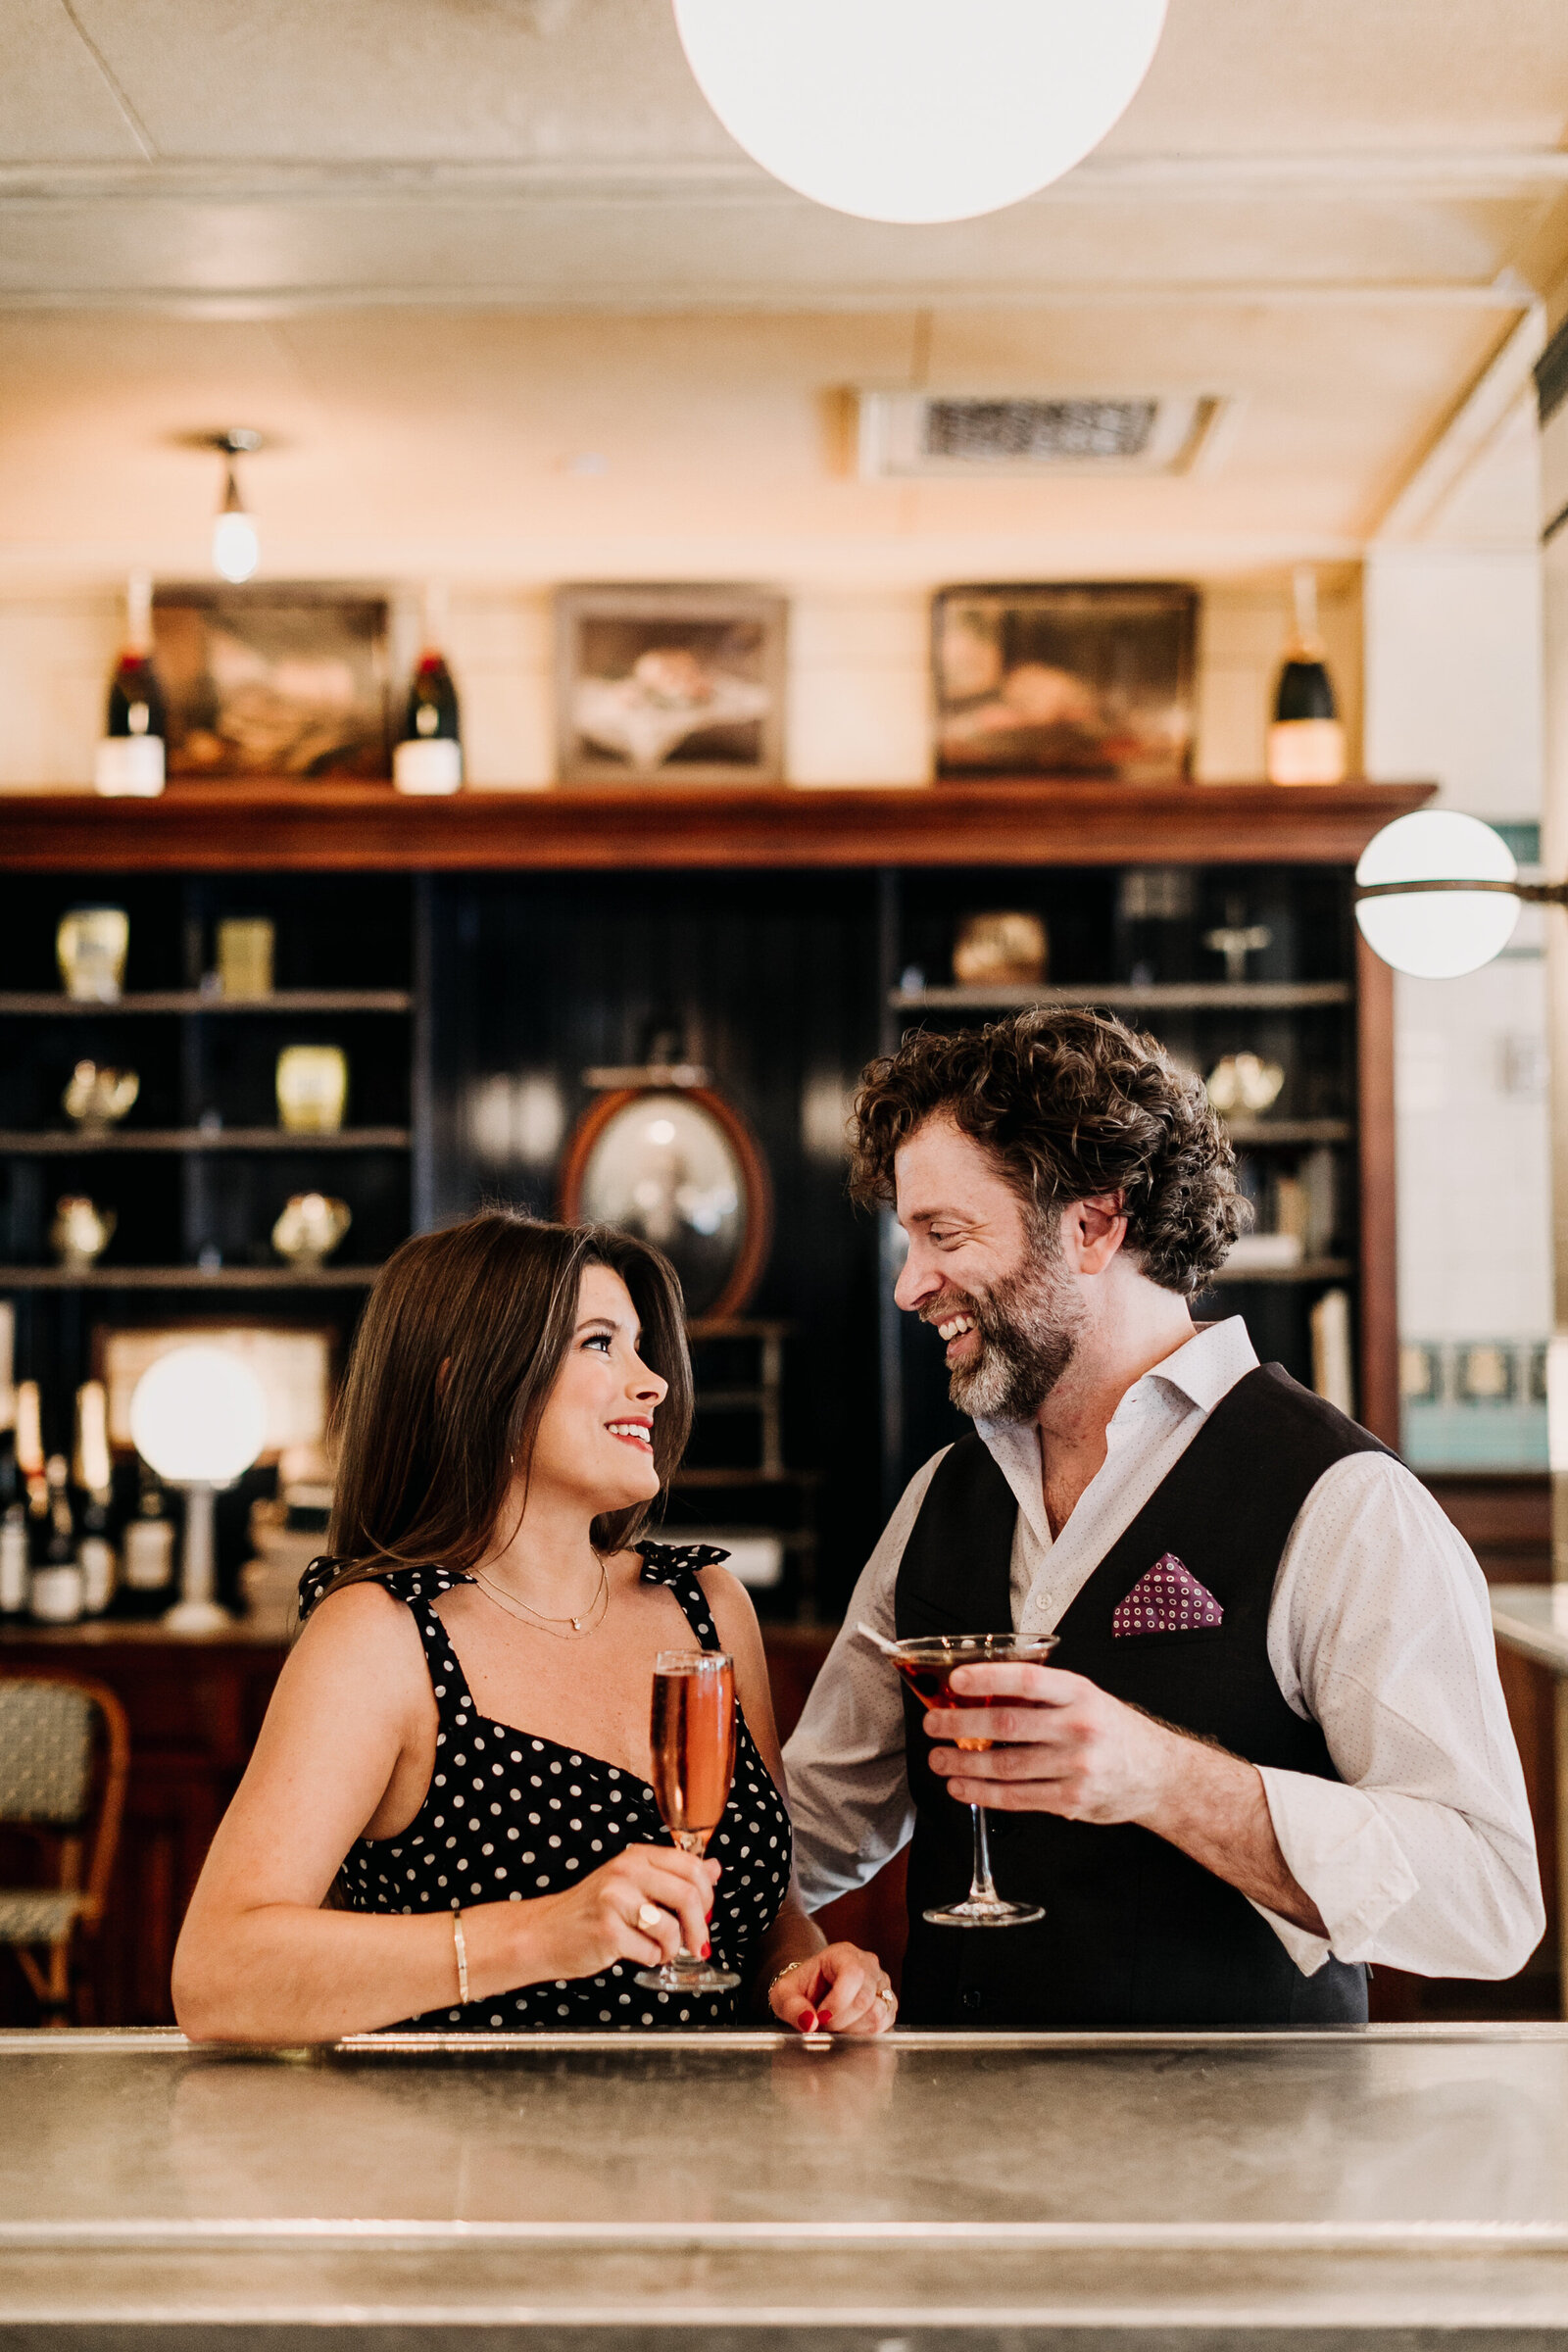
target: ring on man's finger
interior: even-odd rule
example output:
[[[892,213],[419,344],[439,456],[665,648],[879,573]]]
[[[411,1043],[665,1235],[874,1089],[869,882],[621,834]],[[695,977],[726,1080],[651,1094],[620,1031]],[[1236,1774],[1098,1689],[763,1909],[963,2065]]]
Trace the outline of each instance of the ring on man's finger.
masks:
[[[639,1928],[650,1931],[657,1931],[662,1925],[666,1915],[663,1911],[650,1902],[644,1900],[639,1909],[636,1922]]]

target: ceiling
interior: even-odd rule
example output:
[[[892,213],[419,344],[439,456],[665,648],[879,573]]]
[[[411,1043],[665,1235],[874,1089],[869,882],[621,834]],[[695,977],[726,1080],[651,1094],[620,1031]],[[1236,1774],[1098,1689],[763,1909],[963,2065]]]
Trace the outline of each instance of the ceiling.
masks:
[[[116,567],[137,546],[165,564],[196,561],[214,483],[178,434],[244,420],[280,440],[252,475],[278,560],[304,571],[429,561],[482,569],[709,567],[779,569],[792,537],[821,564],[897,545],[914,564],[1230,565],[1356,553],[1568,260],[1568,6],[1534,0],[1176,0],[1149,80],[1102,148],[1053,190],[986,220],[926,229],[848,221],[780,188],[737,151],[694,88],[662,0],[0,0],[0,571]],[[1163,484],[860,484],[847,459],[843,391],[866,383],[978,390],[1204,391],[1231,401],[1230,426],[1205,472]],[[1512,344],[1514,389],[1527,378],[1529,336]]]

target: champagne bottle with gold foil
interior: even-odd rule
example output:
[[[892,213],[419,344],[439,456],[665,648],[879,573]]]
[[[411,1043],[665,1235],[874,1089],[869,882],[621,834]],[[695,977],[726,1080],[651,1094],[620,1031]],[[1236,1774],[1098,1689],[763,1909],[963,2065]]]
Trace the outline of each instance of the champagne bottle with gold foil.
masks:
[[[1270,782],[1282,785],[1335,784],[1344,780],[1347,770],[1346,742],[1319,630],[1315,574],[1303,566],[1294,573],[1296,627],[1277,684],[1273,722],[1268,730],[1267,772]]]

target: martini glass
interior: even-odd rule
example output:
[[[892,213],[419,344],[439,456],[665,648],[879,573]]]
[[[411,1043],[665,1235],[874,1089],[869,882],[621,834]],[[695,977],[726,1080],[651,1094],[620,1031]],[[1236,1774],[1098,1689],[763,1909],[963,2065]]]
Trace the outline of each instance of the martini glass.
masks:
[[[1029,1637],[1010,1634],[910,1638],[891,1645],[888,1652],[906,1682],[927,1708],[964,1710],[979,1733],[986,1708],[1013,1702],[988,1694],[958,1693],[951,1689],[951,1675],[956,1667],[994,1663],[1044,1663],[1057,1643],[1055,1635]],[[1045,1917],[1043,1906],[1010,1902],[998,1896],[992,1877],[985,1807],[972,1804],[973,1861],[971,1884],[967,1896],[956,1904],[925,1910],[922,1917],[933,1925],[960,1928],[1003,1928],[1034,1923]],[[987,1737],[956,1738],[952,1743],[961,1750],[986,1750],[999,1743]]]

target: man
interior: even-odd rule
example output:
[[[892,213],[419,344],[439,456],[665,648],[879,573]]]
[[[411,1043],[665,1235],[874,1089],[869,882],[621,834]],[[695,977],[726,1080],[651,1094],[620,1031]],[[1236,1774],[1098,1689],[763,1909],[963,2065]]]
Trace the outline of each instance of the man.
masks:
[[[1243,1223],[1231,1149],[1199,1084],[1117,1020],[1041,1011],[956,1036],[916,1035],[868,1069],[858,1102],[852,1188],[862,1203],[893,1200],[909,1248],[895,1296],[944,1346],[953,1400],[976,1426],[913,1478],[873,1554],[786,1756],[801,1880],[809,1908],[864,1881],[912,1837],[904,2022],[979,2027],[1308,2025],[1365,2019],[1367,1964],[1495,1979],[1519,1970],[1544,1928],[1531,1819],[1498,1681],[1483,1580],[1467,1547],[1418,1481],[1366,1432],[1255,1355],[1241,1317],[1197,1326],[1188,1301],[1210,1286]],[[961,1669],[954,1690],[998,1700],[985,1727],[1004,1746],[959,1752],[962,1713],[905,1705],[893,1668],[854,1628],[861,1621],[886,1636],[1008,1630],[1060,1636],[1051,1663]],[[921,1917],[968,1885],[968,1803],[990,1807],[999,1891],[1046,1907],[1040,1925],[965,1932]]]

